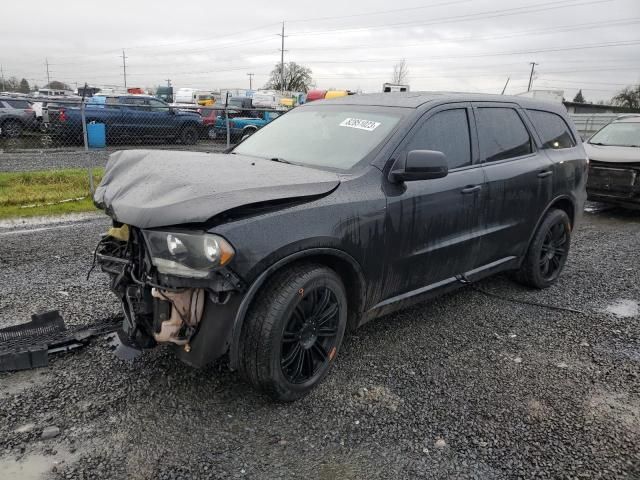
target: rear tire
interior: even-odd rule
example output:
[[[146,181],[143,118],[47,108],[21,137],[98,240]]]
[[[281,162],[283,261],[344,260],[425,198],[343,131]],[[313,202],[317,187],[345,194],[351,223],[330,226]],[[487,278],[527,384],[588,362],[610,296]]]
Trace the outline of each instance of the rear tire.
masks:
[[[247,315],[242,330],[239,348],[239,368],[241,375],[254,386],[279,401],[291,401],[301,398],[321,382],[332,366],[342,341],[347,321],[347,300],[344,286],[339,276],[332,270],[321,265],[305,263],[290,268],[276,274],[258,295]]]
[[[2,125],[2,134],[6,137],[10,138],[14,138],[19,137],[22,133],[24,127],[23,124],[16,120],[6,120]]]
[[[516,280],[525,285],[539,289],[546,288],[556,283],[568,257],[571,237],[571,224],[567,213],[562,210],[555,209],[548,212],[536,231],[520,269],[516,273]]]
[[[180,139],[183,144],[188,145],[192,145],[197,143],[199,134],[198,135],[198,130],[195,126],[191,125],[186,125],[182,130],[180,134]]]

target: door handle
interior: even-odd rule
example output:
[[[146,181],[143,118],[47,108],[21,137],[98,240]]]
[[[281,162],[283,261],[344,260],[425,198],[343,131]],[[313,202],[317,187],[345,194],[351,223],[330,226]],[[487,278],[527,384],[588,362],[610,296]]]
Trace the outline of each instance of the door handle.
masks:
[[[471,185],[473,186],[468,186],[462,189],[461,192],[463,194],[469,194],[474,193],[480,190],[481,190],[482,186],[480,185]]]
[[[549,170],[545,170],[538,173],[537,177],[540,178],[545,178],[550,176],[553,175],[553,171]]]

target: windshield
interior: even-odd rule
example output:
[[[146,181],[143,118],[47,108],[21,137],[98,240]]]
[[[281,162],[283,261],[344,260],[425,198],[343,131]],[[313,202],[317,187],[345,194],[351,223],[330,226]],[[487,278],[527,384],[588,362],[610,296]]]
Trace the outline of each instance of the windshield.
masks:
[[[640,147],[640,122],[621,122],[619,123],[613,123],[606,126],[594,135],[589,141],[589,143],[610,146]]]
[[[344,106],[319,106],[314,108],[304,107],[292,110],[252,135],[234,149],[234,153],[272,159],[278,159],[293,163],[344,170],[350,169],[381,143],[392,131],[403,116],[401,109],[376,107],[358,107],[346,105]]]

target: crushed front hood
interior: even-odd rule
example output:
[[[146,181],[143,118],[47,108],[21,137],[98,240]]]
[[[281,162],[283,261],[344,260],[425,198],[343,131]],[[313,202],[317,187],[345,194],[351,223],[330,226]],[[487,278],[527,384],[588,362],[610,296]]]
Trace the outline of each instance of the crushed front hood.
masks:
[[[133,150],[113,153],[109,158],[102,181],[95,191],[94,200],[97,205],[118,221],[142,228],[149,228],[189,223],[203,222],[214,216],[234,208],[262,202],[315,196],[329,193],[339,185],[340,181],[337,174],[310,168],[239,155],[151,150]]]

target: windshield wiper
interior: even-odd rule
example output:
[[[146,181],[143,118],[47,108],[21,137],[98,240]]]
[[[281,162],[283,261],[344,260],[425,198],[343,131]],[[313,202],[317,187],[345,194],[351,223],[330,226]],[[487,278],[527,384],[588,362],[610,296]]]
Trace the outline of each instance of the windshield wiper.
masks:
[[[607,146],[609,145],[599,142],[588,142],[593,145],[603,146]]]
[[[282,158],[274,157],[272,158],[270,158],[270,160],[275,162],[287,164],[291,164],[293,163]]]

